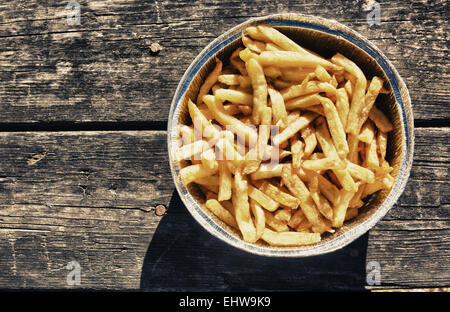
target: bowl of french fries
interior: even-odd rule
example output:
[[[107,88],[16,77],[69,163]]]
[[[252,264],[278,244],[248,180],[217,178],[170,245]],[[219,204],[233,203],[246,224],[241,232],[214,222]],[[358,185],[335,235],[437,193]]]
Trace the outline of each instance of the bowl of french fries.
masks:
[[[327,253],[342,248],[372,228],[393,206],[405,188],[412,163],[414,134],[410,98],[405,84],[393,66],[378,48],[358,33],[335,21],[298,14],[280,14],[251,19],[229,30],[210,43],[195,59],[184,74],[174,95],[168,121],[168,148],[173,180],[182,200],[193,217],[210,233],[233,246],[258,255],[286,257],[303,257]]]

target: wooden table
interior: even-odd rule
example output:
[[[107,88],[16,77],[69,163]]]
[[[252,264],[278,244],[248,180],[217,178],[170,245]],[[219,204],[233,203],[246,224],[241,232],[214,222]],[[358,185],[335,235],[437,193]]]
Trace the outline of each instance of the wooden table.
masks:
[[[363,1],[216,1],[134,1],[114,0],[80,1],[80,25],[67,25],[67,1],[11,1],[0,3],[0,288],[147,290],[351,290],[411,288],[442,288],[450,286],[450,245],[449,188],[450,139],[448,1],[381,1],[381,24],[369,26]],[[250,255],[230,247],[205,232],[189,214],[177,195],[170,175],[166,145],[166,125],[171,99],[182,74],[201,49],[222,32],[252,17],[283,12],[295,12],[333,18],[366,36],[388,56],[408,85],[414,109],[416,145],[412,173],[405,192],[391,212],[366,235],[342,250],[328,255],[306,259],[271,259]],[[366,281],[366,263],[376,260],[380,265],[381,285],[369,286]],[[81,285],[67,285],[67,264],[72,261],[80,263]],[[168,213],[161,217],[154,213],[156,205],[165,205]],[[151,52],[150,46],[155,41],[164,48],[158,53]]]

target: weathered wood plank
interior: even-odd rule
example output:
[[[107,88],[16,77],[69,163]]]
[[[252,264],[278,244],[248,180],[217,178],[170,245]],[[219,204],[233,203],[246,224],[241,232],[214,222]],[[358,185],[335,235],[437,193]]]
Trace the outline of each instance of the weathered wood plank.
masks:
[[[3,1],[0,12],[0,107],[2,111],[0,123],[47,121],[166,121],[172,96],[179,80],[189,64],[207,43],[229,28],[251,17],[284,12],[296,12],[333,18],[359,31],[381,48],[397,68],[409,87],[416,120],[449,120],[450,112],[441,108],[448,103],[449,92],[445,83],[449,78],[447,3],[443,1],[415,1],[409,2],[381,1],[381,24],[371,26],[366,23],[367,12],[363,10],[364,1],[307,1],[270,2],[261,0],[249,1],[128,1],[116,0],[112,1],[81,1],[81,26],[67,26],[67,1],[40,2],[36,1]],[[164,48],[158,55],[151,55],[149,48],[150,42],[159,42]]]
[[[0,287],[15,288],[66,288],[67,263],[73,260],[80,262],[82,273],[82,287],[95,288],[136,289],[139,285],[139,276],[146,248],[160,218],[153,213],[153,207],[161,203],[167,203],[172,195],[173,187],[168,173],[165,140],[165,132],[42,133],[0,134],[1,157],[0,202],[0,256],[1,262]],[[33,155],[40,155],[41,159],[33,164],[38,158]]]
[[[68,132],[0,133],[1,185],[0,202],[5,205],[24,203],[28,204],[63,205],[86,207],[103,207],[140,208],[144,209],[169,202],[173,188],[169,171],[165,132],[125,132],[94,132]],[[32,166],[34,155],[46,155]]]
[[[268,259],[249,255],[227,246],[204,231],[187,212],[174,191],[167,160],[165,131],[91,132],[50,132],[0,133],[0,288],[66,288],[67,262],[75,260],[81,264],[81,288],[106,289],[201,290],[253,290],[360,289],[365,286],[365,263],[370,260],[379,261],[381,265],[381,288],[410,287],[435,287],[449,285],[450,277],[447,269],[450,264],[448,255],[450,230],[449,195],[450,128],[422,128],[416,130],[416,148],[414,165],[406,191],[394,208],[370,233],[343,250],[331,255],[309,259]],[[168,205],[168,213],[162,219],[154,214],[152,208],[159,204]],[[267,276],[271,277],[272,283],[267,283]]]

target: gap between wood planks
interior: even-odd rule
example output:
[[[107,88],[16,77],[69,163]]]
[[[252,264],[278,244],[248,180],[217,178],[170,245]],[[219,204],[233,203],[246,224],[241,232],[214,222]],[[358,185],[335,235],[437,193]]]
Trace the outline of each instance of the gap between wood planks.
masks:
[[[167,130],[167,122],[163,121],[126,121],[88,122],[76,122],[56,121],[54,122],[44,122],[22,123],[0,123],[0,132],[23,132],[34,131],[38,132],[43,131],[125,131],[163,131]],[[437,128],[450,127],[450,119],[431,119],[427,120],[417,119],[414,122],[414,128]]]

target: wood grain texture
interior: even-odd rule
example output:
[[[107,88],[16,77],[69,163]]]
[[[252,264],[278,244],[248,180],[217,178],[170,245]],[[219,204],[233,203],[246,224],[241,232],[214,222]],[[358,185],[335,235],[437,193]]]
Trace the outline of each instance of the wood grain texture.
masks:
[[[332,18],[356,30],[376,44],[392,62],[409,87],[416,121],[432,120],[448,125],[450,110],[441,108],[448,104],[449,92],[445,82],[449,79],[448,35],[449,29],[447,20],[448,4],[445,0],[425,1],[381,1],[381,24],[370,26],[366,21],[367,12],[363,10],[364,1],[277,1],[186,1],[122,1],[81,1],[81,26],[67,26],[67,1],[10,1],[2,1],[0,13],[0,98],[0,123],[58,122],[141,121],[159,122],[158,129],[167,119],[170,101],[180,78],[191,62],[204,46],[226,30],[252,17],[285,12],[295,12]],[[158,42],[164,48],[156,56],[149,51],[151,42]]]
[[[167,159],[165,131],[45,132],[0,133],[0,288],[66,288],[67,262],[75,260],[81,264],[81,288],[93,289],[199,290],[356,290],[365,288],[365,266],[367,261],[378,261],[381,266],[381,288],[445,287],[450,284],[448,249],[450,232],[449,207],[450,203],[449,170],[450,155],[449,128],[418,128],[416,132],[416,148],[413,168],[407,188],[398,203],[374,229],[351,245],[333,254],[307,259],[272,259],[249,255],[226,245],[210,235],[193,220],[174,191]],[[168,213],[162,217],[155,216],[152,209],[159,204],[168,205]]]
[[[0,201],[0,288],[66,288],[67,263],[74,260],[81,264],[82,287],[88,288],[133,289],[138,288],[140,272],[146,248],[160,218],[152,212],[157,204],[167,204],[172,194],[173,188],[168,168],[165,132],[121,132],[4,133],[0,135],[1,156]],[[35,155],[43,157],[32,165],[30,159],[37,159]]]

